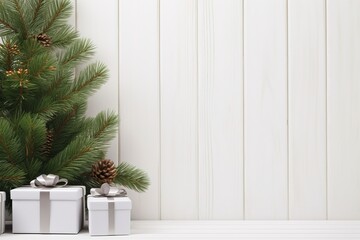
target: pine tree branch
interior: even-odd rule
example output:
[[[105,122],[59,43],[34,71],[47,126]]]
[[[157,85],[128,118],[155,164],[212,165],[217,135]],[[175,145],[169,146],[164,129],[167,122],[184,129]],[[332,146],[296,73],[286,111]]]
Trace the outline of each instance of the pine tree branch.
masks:
[[[67,170],[75,166],[72,166],[72,163],[80,163],[80,160],[85,157],[93,151],[94,151],[94,147],[93,149],[92,144],[88,144],[90,145],[85,146],[82,148],[74,155],[70,158],[66,160],[65,165],[64,163],[58,171],[61,176],[64,176],[71,179],[75,179],[74,178],[73,174],[67,175],[68,174],[69,174]]]
[[[43,29],[43,33],[45,33],[51,28],[54,23],[64,12],[69,6],[69,2],[65,1],[61,1],[60,5],[55,7],[57,7],[57,8],[47,24]]]
[[[68,48],[64,55],[60,57],[59,64],[60,65],[68,65],[72,63],[79,63],[80,61],[88,59],[94,52],[93,53],[94,48],[90,41],[88,40],[78,39],[80,40],[75,40],[73,44]]]
[[[88,129],[84,128],[87,135],[94,139],[99,143],[105,144],[115,137],[118,124],[118,119],[117,115],[112,112],[100,112],[94,119],[92,125],[90,122],[87,127]]]
[[[68,25],[70,26],[65,26],[61,28],[57,28],[51,31],[49,31],[49,33],[52,37],[52,44],[54,47],[65,48],[75,40],[79,38],[79,36],[77,32],[74,28],[75,27]]]
[[[19,18],[21,25],[23,37],[23,39],[26,39],[28,34],[27,31],[26,22],[25,17],[23,11],[19,2],[19,0],[13,0],[14,5],[15,3],[15,8],[19,15]]]
[[[78,86],[70,92],[71,93],[67,95],[62,98],[62,100],[67,100],[71,98],[71,96],[72,96],[78,93],[83,92],[81,91],[88,87],[98,79],[100,78],[104,78],[105,77],[103,72],[98,72],[94,75],[87,81],[83,83],[79,86]]]
[[[3,118],[0,118],[0,159],[7,159],[8,162],[14,165],[15,165],[19,157],[18,150],[20,147],[20,143],[17,138],[16,135],[9,122]]]
[[[69,91],[67,87],[71,81],[72,75],[73,73],[69,70],[65,70],[59,69],[55,75],[54,80],[47,89],[43,91],[41,97],[42,101],[38,105],[34,106],[33,111],[41,115],[46,118],[50,119],[60,112],[64,113],[65,112],[70,111],[73,106],[78,103],[73,99],[69,99],[69,101],[64,101],[60,99],[63,95],[65,91]],[[81,99],[82,102],[85,99]],[[58,67],[61,68],[61,66]]]
[[[10,163],[15,164],[15,160],[14,156],[13,156],[11,151],[10,151],[8,143],[6,143],[4,138],[0,134],[0,147],[3,149],[4,153],[9,157],[7,158]]]
[[[38,16],[39,13],[42,6],[43,6],[44,0],[38,0],[36,6],[34,10],[33,18],[32,19],[32,23],[35,21]]]
[[[55,76],[55,80],[46,91],[43,97],[45,98],[49,96],[55,95],[54,91],[56,91],[63,85],[65,80],[71,78],[72,72],[70,69],[72,63],[76,63],[86,59],[93,54],[93,47],[90,42],[91,41],[85,40],[75,40],[73,44],[67,49],[67,51],[60,56],[58,65],[59,67]],[[59,98],[57,104],[63,105],[64,100],[69,100],[75,95],[72,94],[65,97]],[[49,110],[51,106],[46,106],[45,108],[43,107],[37,110],[39,113],[46,114]],[[99,87],[98,83],[95,87]],[[80,89],[76,90],[80,92]],[[51,107],[54,106],[55,102]],[[107,76],[106,74],[102,76]]]
[[[0,177],[0,181],[14,182],[18,182],[24,179],[24,176],[9,175],[5,176],[7,175],[1,175]]]
[[[100,64],[93,64],[80,73],[80,77],[78,79],[75,83],[73,88],[70,93],[60,99],[63,100],[67,100],[71,99],[71,97],[77,94],[82,94],[85,96],[84,97],[96,89],[105,82],[108,77],[108,71],[104,65]]]
[[[114,129],[117,127],[117,116],[112,114],[106,115],[103,113],[97,116],[93,121],[93,124],[87,125],[88,129],[84,129],[75,139],[66,146],[64,150],[57,154],[54,158],[50,159],[46,167],[47,172],[51,172],[70,179],[71,181],[77,175],[90,167],[94,161],[98,160],[103,154],[104,149],[107,147],[107,143],[114,137],[115,133]]]
[[[39,77],[43,74],[45,74],[49,72],[49,68],[50,56],[38,56],[36,59],[36,57],[31,61],[30,66],[31,67],[32,62],[36,63],[38,62],[42,62],[42,63],[39,67],[35,69],[30,69],[35,71],[31,71],[31,75],[35,77]]]
[[[15,32],[16,32],[16,29],[13,27],[3,19],[0,18],[0,24],[1,24],[6,27]]]
[[[69,113],[66,115],[64,119],[54,130],[54,138],[55,138],[61,133],[64,128],[77,113],[79,109],[79,108],[76,104]]]
[[[71,110],[67,112],[61,113],[53,118],[48,124],[49,129],[53,129],[53,142],[51,151],[49,157],[51,158],[55,156],[65,148],[69,143],[75,139],[77,135],[82,133],[86,127],[92,120],[84,117],[86,110],[86,102],[82,102],[75,105]]]
[[[33,117],[29,114],[24,114],[19,122],[19,132],[21,131],[23,141],[22,144],[25,148],[25,159],[24,159],[28,169],[32,162],[36,159],[41,157],[40,154],[41,148],[44,144],[46,140],[46,129],[45,122],[40,118],[35,115]]]
[[[46,91],[43,96],[44,97],[52,96],[57,89],[60,88],[60,87],[65,80],[70,77],[72,73],[68,70],[59,69],[55,75],[55,78],[53,82],[50,86]],[[62,65],[58,66],[61,68],[62,68]]]
[[[89,168],[94,157],[96,157],[98,153],[97,149],[94,146],[94,141],[88,138],[87,139],[77,138],[67,145],[64,150],[59,153],[54,157],[48,161],[44,168],[44,172],[56,174],[62,177],[66,178],[70,181],[74,180],[80,173]]]
[[[12,70],[12,57],[9,51],[7,49],[6,61],[5,66],[6,64],[6,69],[8,70]]]
[[[117,168],[117,175],[114,181],[114,183],[119,184],[125,187],[129,188],[138,192],[142,192],[146,191],[150,183],[150,181],[146,173],[143,171],[127,163],[123,162],[122,161]]]
[[[0,189],[5,190],[6,188],[18,186],[23,184],[25,179],[25,174],[23,170],[16,166],[5,162],[0,161]]]
[[[45,116],[49,114],[54,116],[55,112],[50,112],[56,109],[69,110],[69,106],[71,109],[75,103],[76,104],[79,100],[84,100],[92,93],[96,90],[104,83],[105,83],[108,76],[108,71],[103,64],[96,63],[89,66],[83,71],[80,73],[79,78],[75,81],[74,85],[70,91],[66,95],[62,96],[55,100],[51,105],[43,106],[36,110],[40,114]],[[48,91],[48,95],[52,91],[56,91],[53,84]]]
[[[0,1],[0,34],[3,36],[13,33],[17,33],[18,32],[13,21],[14,18],[12,16],[14,9],[8,6],[9,4],[8,2]]]
[[[66,107],[59,104],[54,104],[50,103],[50,104],[43,106],[42,106],[38,109],[35,110],[35,114],[36,113],[49,120],[55,116],[56,114],[62,110],[66,110],[67,109]]]

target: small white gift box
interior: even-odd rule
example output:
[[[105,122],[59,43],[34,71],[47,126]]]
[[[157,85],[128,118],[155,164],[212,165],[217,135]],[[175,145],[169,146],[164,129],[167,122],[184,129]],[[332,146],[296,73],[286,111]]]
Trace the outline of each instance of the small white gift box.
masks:
[[[6,196],[5,192],[0,192],[0,234],[4,233],[5,227],[5,206]]]
[[[130,217],[132,205],[131,200],[127,197],[94,197],[89,195],[87,204],[89,212],[89,231],[90,235],[125,235],[130,234]]]
[[[11,190],[13,225],[13,233],[49,233],[72,234],[77,234],[81,229],[83,225],[84,215],[84,203],[85,187],[81,186],[68,186],[60,188],[35,188],[28,186],[24,186]]]

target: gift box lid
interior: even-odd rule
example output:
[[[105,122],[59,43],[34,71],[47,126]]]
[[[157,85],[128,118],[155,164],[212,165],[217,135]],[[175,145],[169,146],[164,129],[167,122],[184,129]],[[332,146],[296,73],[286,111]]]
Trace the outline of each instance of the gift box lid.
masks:
[[[34,188],[30,186],[22,186],[24,187],[19,187],[11,190],[10,192],[10,196],[12,200],[39,200],[40,198],[40,192],[49,192],[49,196],[50,200],[76,200],[82,198],[85,194],[85,187],[83,186],[70,186],[55,188]]]
[[[6,193],[4,192],[0,192],[0,202],[2,202],[6,200]]]
[[[108,202],[110,201],[114,202],[114,206],[115,210],[129,210],[132,208],[132,204],[130,199],[127,197],[115,197],[111,198],[103,197],[94,197],[90,195],[89,194],[87,205],[89,210],[108,210]]]

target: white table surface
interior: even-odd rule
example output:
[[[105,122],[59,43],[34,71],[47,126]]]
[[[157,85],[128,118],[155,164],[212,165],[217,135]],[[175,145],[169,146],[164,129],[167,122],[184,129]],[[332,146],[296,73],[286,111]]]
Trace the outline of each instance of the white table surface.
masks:
[[[347,239],[360,239],[360,221],[132,221],[131,231],[131,235],[127,236],[109,236],[91,237],[88,232],[86,227],[77,235],[30,234],[11,234],[11,225],[7,225],[5,234],[0,235],[0,240],[13,239],[24,239],[28,240],[45,239],[70,239],[74,240],[79,239],[118,239],[120,240],[135,239],[139,240],[144,239],[193,239],[237,239],[246,240],[287,239],[291,240],[310,239],[342,240]]]

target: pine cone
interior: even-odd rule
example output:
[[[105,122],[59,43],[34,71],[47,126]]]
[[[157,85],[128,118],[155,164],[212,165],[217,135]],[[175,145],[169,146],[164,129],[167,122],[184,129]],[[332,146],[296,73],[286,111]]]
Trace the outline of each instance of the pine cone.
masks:
[[[117,174],[117,170],[115,165],[114,162],[108,159],[103,159],[93,164],[92,169],[92,177],[100,183],[106,183],[111,184],[115,178]]]
[[[46,138],[47,136],[46,143],[43,145],[42,150],[42,155],[47,157],[49,156],[51,152],[52,146],[54,139],[53,140],[54,136],[54,133],[52,129],[50,131],[48,128],[47,133],[47,134]]]
[[[51,37],[44,33],[42,33],[38,35],[37,36],[36,38],[39,43],[45,47],[50,47],[52,43],[51,41]]]
[[[14,55],[18,55],[20,52],[20,51],[17,45],[15,44],[11,45],[10,43],[7,43],[6,46],[10,54]]]

